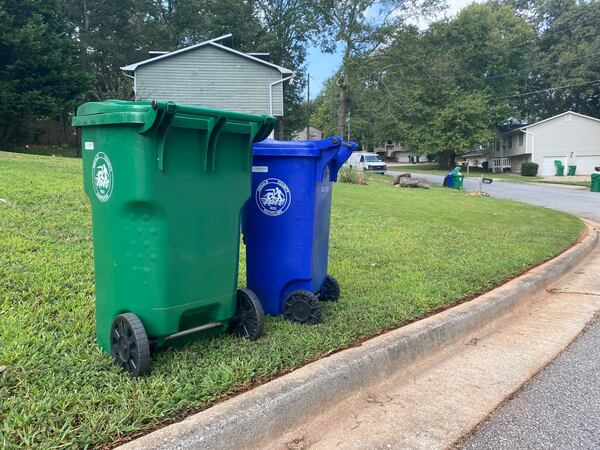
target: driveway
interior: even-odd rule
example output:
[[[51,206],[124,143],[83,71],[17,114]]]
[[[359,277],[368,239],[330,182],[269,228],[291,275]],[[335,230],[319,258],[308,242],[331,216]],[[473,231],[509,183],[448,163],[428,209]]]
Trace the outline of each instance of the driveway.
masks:
[[[600,193],[594,193],[584,189],[578,189],[571,186],[562,187],[530,183],[518,183],[495,180],[489,185],[484,185],[483,189],[494,197],[515,200],[546,207],[570,213],[582,217],[600,222]],[[426,178],[431,184],[442,185],[444,177],[440,175],[434,175],[419,173],[412,173],[411,176]],[[479,190],[480,183],[478,178],[464,178],[464,188],[469,191]],[[404,172],[392,171],[386,171],[390,175],[397,175]]]

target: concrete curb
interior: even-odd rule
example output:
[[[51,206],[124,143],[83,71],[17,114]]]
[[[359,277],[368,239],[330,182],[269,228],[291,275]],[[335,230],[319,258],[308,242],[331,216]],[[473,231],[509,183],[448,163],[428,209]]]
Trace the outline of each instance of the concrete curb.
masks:
[[[389,373],[397,370],[468,335],[480,327],[506,314],[532,294],[544,289],[563,276],[594,250],[598,241],[597,230],[587,222],[587,234],[572,247],[556,258],[531,270],[522,276],[477,298],[435,315],[374,338],[357,347],[343,351],[309,364],[295,371],[169,426],[164,427],[118,448],[125,450],[156,449],[222,449],[261,448],[271,438],[302,424],[304,418],[366,385],[384,377]]]

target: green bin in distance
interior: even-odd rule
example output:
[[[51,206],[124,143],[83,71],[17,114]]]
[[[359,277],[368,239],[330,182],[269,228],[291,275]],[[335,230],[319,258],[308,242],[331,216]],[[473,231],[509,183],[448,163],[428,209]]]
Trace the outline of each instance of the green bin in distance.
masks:
[[[453,182],[452,187],[455,189],[459,190],[463,190],[464,175],[458,173],[453,175]]]
[[[575,165],[569,165],[568,168],[568,176],[575,176],[576,174],[576,170],[577,166]]]
[[[556,169],[555,176],[564,176],[564,166],[560,160],[554,160],[555,167]]]
[[[591,192],[600,192],[600,173],[595,173],[591,175]]]
[[[113,355],[115,362],[135,376],[144,374],[150,368],[150,349],[184,340],[184,336],[230,330],[253,339],[262,333],[263,313],[257,298],[248,290],[237,290],[241,209],[250,196],[251,180],[252,143],[265,139],[273,129],[275,119],[269,116],[252,115],[181,105],[170,102],[130,102],[111,100],[83,104],[72,123],[81,128],[84,188],[91,202],[96,286],[96,331],[99,348]]]

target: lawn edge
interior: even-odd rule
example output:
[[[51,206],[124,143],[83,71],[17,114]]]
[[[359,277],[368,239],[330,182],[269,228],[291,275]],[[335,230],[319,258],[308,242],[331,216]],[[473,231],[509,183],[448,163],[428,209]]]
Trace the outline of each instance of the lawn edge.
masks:
[[[271,438],[299,425],[311,414],[373,382],[466,336],[482,326],[507,314],[536,293],[564,276],[594,249],[598,243],[597,224],[584,220],[585,231],[571,247],[555,258],[531,269],[519,277],[474,299],[376,337],[356,346],[308,364],[276,379],[186,418],[180,422],[166,426],[119,447],[123,450],[154,449],[204,449],[259,448]]]

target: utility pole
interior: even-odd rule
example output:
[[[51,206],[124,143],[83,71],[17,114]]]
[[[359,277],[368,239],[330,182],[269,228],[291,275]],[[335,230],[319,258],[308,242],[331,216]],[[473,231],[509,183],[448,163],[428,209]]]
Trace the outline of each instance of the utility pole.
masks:
[[[306,140],[310,140],[310,75],[311,74],[307,73],[307,96],[306,107],[307,111],[306,124]]]

